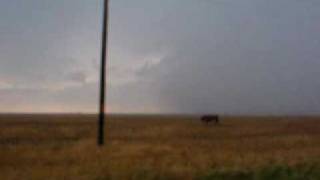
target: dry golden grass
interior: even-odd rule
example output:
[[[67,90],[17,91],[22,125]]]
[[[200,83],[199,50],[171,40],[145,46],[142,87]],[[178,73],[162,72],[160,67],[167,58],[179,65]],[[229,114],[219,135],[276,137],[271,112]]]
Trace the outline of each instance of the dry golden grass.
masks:
[[[292,166],[307,163],[320,163],[320,118],[308,118],[304,117],[296,118],[276,118],[224,117],[221,124],[217,126],[213,125],[205,126],[196,117],[170,116],[111,116],[107,122],[106,131],[106,145],[100,149],[96,145],[96,125],[95,116],[87,115],[0,115],[0,180],[26,179],[154,179],[160,175],[166,179],[191,179],[210,170],[250,170],[277,164]]]

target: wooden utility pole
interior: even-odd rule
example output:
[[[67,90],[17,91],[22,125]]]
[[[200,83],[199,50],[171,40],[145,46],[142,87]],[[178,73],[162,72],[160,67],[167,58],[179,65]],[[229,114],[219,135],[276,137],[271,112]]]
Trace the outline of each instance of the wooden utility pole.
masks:
[[[105,111],[106,84],[106,68],[108,53],[108,25],[109,4],[109,0],[104,0],[103,9],[103,21],[101,47],[101,60],[100,89],[100,97],[99,110],[98,131],[97,141],[99,146],[105,145],[104,144],[104,130],[105,118],[106,114]]]

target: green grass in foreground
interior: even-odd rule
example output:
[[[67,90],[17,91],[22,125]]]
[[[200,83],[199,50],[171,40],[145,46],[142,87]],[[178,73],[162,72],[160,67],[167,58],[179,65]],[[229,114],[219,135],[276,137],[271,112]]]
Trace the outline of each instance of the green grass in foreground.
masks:
[[[281,165],[275,165],[277,166],[272,166],[263,168],[255,171],[232,171],[234,172],[223,171],[225,172],[213,170],[204,175],[201,175],[195,179],[199,180],[235,180],[233,179],[240,180],[319,180],[320,178],[320,169],[318,165],[302,165],[294,167],[290,167]]]
[[[290,167],[283,165],[278,165],[266,167],[260,169],[254,170],[233,170],[235,171],[227,170],[223,171],[215,170],[214,169],[202,174],[199,174],[190,179],[201,180],[320,180],[320,165],[309,165],[303,164],[305,165],[299,165],[294,167]],[[140,170],[136,170],[132,175],[130,179],[135,180],[161,180],[180,179],[173,174],[164,174],[158,173],[152,170],[142,169]],[[103,180],[114,179],[110,176],[96,178],[96,180]]]

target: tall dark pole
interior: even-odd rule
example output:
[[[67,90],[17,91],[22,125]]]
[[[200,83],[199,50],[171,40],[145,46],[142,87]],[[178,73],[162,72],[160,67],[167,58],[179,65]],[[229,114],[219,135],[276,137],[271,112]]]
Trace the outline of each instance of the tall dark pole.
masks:
[[[108,36],[108,24],[109,4],[109,0],[104,0],[103,15],[103,22],[101,48],[101,64],[100,85],[100,98],[99,111],[98,132],[98,145],[101,146],[104,144],[104,133],[105,113],[105,105],[106,85],[106,64],[108,53],[107,55],[108,48],[107,50]]]

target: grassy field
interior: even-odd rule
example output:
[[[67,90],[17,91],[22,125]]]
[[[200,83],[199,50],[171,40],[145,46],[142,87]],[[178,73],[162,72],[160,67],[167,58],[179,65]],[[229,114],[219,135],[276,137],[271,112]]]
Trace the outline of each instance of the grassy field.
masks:
[[[106,131],[106,145],[100,149],[96,145],[96,118],[92,115],[0,115],[0,180],[57,179],[92,179],[96,180],[111,179],[316,179],[320,179],[320,118],[310,118],[302,117],[298,118],[280,117],[267,118],[241,117],[224,117],[220,125],[205,125],[200,122],[197,117],[185,116],[110,116],[107,122]]]

